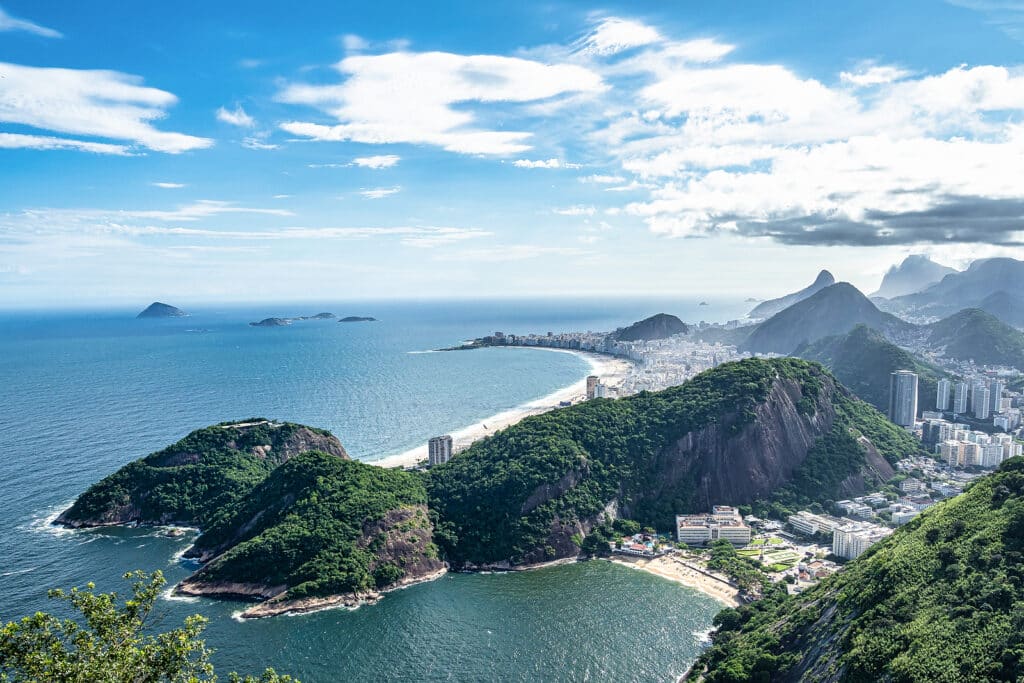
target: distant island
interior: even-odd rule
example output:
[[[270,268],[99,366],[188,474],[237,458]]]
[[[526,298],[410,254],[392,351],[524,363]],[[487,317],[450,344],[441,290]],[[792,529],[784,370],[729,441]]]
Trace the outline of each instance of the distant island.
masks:
[[[189,314],[183,310],[165,303],[159,302],[154,302],[136,316],[137,319],[156,318],[164,318],[187,317]]]
[[[322,312],[311,316],[302,316],[290,318],[286,318],[274,317],[266,318],[257,322],[250,322],[249,325],[256,327],[280,327],[289,325],[293,322],[297,321],[316,320],[329,320],[337,318],[335,314],[328,312]]]
[[[376,321],[376,318],[372,317],[352,316],[348,316],[343,318],[339,319],[339,323],[366,322],[372,322]]]

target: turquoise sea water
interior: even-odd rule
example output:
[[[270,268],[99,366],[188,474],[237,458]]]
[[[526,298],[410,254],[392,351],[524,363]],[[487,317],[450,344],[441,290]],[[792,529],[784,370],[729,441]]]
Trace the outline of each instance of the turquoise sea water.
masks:
[[[135,568],[163,569],[174,582],[191,571],[176,559],[189,540],[165,538],[154,529],[114,529],[71,532],[50,528],[45,522],[90,484],[128,462],[171,443],[193,429],[216,422],[258,416],[297,421],[333,430],[353,457],[370,460],[407,450],[434,434],[453,431],[577,381],[588,372],[588,364],[575,356],[505,348],[457,353],[421,353],[496,330],[523,332],[610,329],[664,309],[685,318],[728,319],[742,314],[743,304],[619,300],[610,302],[572,301],[323,304],[194,310],[188,319],[136,321],[134,311],[0,314],[0,528],[5,552],[0,557],[0,619],[11,619],[47,607],[46,588],[95,582],[104,590],[121,589],[120,574]],[[455,575],[393,593],[375,606],[241,623],[231,617],[240,605],[226,602],[166,600],[159,605],[168,627],[194,611],[211,617],[208,638],[219,669],[254,671],[270,665],[310,683],[340,680],[667,680],[680,673],[699,650],[699,633],[707,628],[718,604],[694,591],[628,569],[596,562],[510,575]],[[246,323],[271,316],[310,315],[321,311],[378,317],[380,323],[299,322],[284,328],[252,328]]]

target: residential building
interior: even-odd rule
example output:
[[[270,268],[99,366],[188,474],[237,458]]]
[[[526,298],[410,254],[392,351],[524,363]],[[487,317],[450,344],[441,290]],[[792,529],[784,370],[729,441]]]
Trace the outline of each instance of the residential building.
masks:
[[[989,404],[990,412],[998,412],[1001,408],[1001,399],[1006,386],[1005,382],[997,379],[990,381],[988,386],[989,392]]]
[[[428,444],[428,463],[431,467],[437,465],[445,464],[451,459],[453,452],[453,438],[449,435],[443,435],[430,438]]]
[[[586,378],[586,397],[588,400],[596,397],[596,391],[599,384],[599,377],[595,375],[591,375]]]
[[[953,401],[953,409],[954,414],[966,414],[968,407],[969,388],[966,382],[958,382],[955,387]]]
[[[952,398],[952,382],[947,379],[940,379],[937,384],[936,410],[941,411],[946,411],[950,409]]]
[[[899,483],[899,488],[901,492],[908,493],[915,493],[925,491],[926,487],[923,482],[913,477],[909,477]]]
[[[905,427],[913,426],[917,415],[918,393],[918,377],[915,373],[905,370],[901,370],[890,374],[890,392],[888,416],[892,422]]]
[[[972,411],[975,418],[983,420],[988,418],[991,413],[990,404],[990,389],[986,386],[979,386],[972,396]]]
[[[844,525],[836,529],[833,534],[832,550],[833,554],[846,559],[855,559],[865,552],[871,546],[892,533],[890,529],[867,523],[854,523],[852,524]]]
[[[744,546],[750,542],[751,534],[751,527],[745,524],[737,509],[729,506],[714,506],[710,514],[680,515],[676,516],[677,532],[677,540],[688,545],[704,545],[717,540],[726,540],[737,546]]]
[[[800,511],[789,517],[787,521],[794,530],[799,533],[808,536],[812,536],[818,533],[832,533],[834,529],[842,524],[842,521],[830,516],[813,514],[808,511]]]
[[[868,505],[850,500],[844,500],[836,502],[836,507],[840,508],[847,515],[851,517],[868,518],[873,517],[873,509]]]

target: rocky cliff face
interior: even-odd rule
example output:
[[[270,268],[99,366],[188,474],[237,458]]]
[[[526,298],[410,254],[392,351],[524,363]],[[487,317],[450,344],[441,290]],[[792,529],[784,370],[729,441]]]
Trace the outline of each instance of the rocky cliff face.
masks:
[[[692,511],[709,510],[714,504],[747,504],[767,496],[790,479],[816,441],[831,430],[836,415],[831,399],[836,386],[826,385],[815,401],[813,414],[802,413],[797,404],[804,396],[798,383],[792,380],[776,379],[766,399],[754,409],[755,417],[737,433],[732,434],[737,416],[729,416],[724,420],[684,435],[659,455],[650,474],[651,488],[641,494],[639,498],[655,498],[683,483],[691,485],[694,492],[691,504]]]

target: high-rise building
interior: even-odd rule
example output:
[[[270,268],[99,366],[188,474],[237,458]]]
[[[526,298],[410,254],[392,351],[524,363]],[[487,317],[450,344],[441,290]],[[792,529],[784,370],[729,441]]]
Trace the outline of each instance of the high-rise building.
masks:
[[[987,419],[990,414],[990,394],[989,389],[985,386],[981,386],[975,391],[972,397],[972,407],[974,417],[978,419]]]
[[[964,414],[967,412],[968,404],[968,393],[969,389],[966,382],[958,382],[955,387],[953,401],[953,412],[957,414]]]
[[[915,373],[905,370],[901,370],[890,374],[890,380],[889,419],[896,424],[906,427],[913,426],[917,415],[918,391],[918,377]]]
[[[989,408],[990,412],[999,412],[1001,408],[1001,401],[1005,386],[1005,382],[998,380],[993,380],[989,382]]]
[[[946,411],[950,409],[952,386],[951,380],[946,379],[940,379],[937,384],[936,410],[941,411]]]
[[[599,384],[599,377],[595,375],[591,375],[586,378],[586,396],[588,400],[595,398],[597,385]]]
[[[444,435],[430,438],[428,444],[428,463],[431,467],[437,465],[445,464],[452,458],[453,442],[451,435]]]

